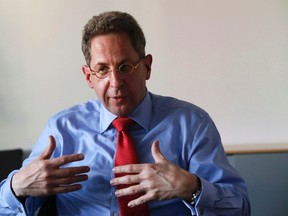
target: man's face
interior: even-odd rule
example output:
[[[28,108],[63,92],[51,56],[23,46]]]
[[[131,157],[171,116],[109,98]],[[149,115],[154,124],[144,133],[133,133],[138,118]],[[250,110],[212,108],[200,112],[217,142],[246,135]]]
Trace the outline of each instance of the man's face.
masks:
[[[126,75],[121,73],[117,70],[121,64],[126,63],[135,65],[139,61],[140,57],[136,52],[133,47],[127,34],[123,33],[111,33],[94,37],[91,42],[91,59],[90,68],[93,70],[100,66],[104,66],[108,67],[112,70],[107,78],[100,79],[91,74],[89,67],[84,65],[82,69],[89,87],[94,89],[98,98],[102,102],[106,109],[116,115],[126,115],[132,111],[144,98],[146,91],[146,80],[150,79],[150,75],[152,60],[152,56],[148,55],[141,60],[137,68],[130,74]]]

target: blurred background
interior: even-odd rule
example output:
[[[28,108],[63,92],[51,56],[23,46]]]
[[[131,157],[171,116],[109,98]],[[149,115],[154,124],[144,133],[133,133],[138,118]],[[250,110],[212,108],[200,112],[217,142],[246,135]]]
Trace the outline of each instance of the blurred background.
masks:
[[[15,147],[30,149],[51,115],[74,104],[96,97],[92,91],[87,87],[80,67],[85,63],[81,50],[81,35],[83,27],[92,16],[107,10],[117,10],[129,12],[136,18],[146,34],[147,44],[147,53],[153,54],[152,76],[148,83],[149,90],[157,94],[171,95],[195,104],[203,108],[212,116],[222,135],[224,145],[276,143],[288,143],[288,30],[287,26],[288,14],[288,2],[284,0],[257,0],[247,1],[214,0],[199,1],[181,0],[177,1],[160,0],[156,1],[150,0],[141,1],[125,0],[120,1],[74,0],[24,0],[0,0],[0,7],[0,67],[0,134],[1,140],[0,149]]]

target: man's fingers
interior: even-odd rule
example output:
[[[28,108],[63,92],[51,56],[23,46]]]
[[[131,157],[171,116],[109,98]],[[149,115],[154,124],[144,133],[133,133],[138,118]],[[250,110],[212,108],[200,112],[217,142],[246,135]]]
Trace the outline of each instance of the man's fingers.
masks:
[[[62,178],[57,178],[51,182],[51,188],[57,186],[66,186],[74,184],[78,182],[82,182],[88,180],[88,175],[84,174],[83,175],[79,175],[73,176]]]
[[[59,167],[65,165],[65,164],[77,161],[80,161],[84,159],[84,155],[82,154],[73,154],[71,155],[67,155],[56,158],[52,160],[52,164],[53,163],[55,167]]]
[[[149,192],[154,189],[149,187],[149,184],[145,184],[146,183],[142,184],[133,184],[126,187],[123,185],[124,186],[120,188],[122,189],[118,189],[115,191],[115,195],[118,197],[126,196],[129,195],[140,194],[141,196]]]
[[[41,159],[50,159],[51,155],[52,155],[54,150],[55,150],[56,144],[55,140],[53,136],[49,136],[49,143],[45,150],[43,151],[39,157]]]
[[[143,170],[144,164],[131,164],[127,165],[123,165],[115,167],[114,167],[112,171],[116,174],[117,173],[121,173],[125,174],[123,173],[132,174],[139,173]]]
[[[143,204],[149,201],[153,200],[153,196],[150,195],[152,194],[147,193],[143,195],[136,199],[131,201],[128,203],[128,207],[132,208],[139,205]]]
[[[82,185],[80,184],[73,184],[71,185],[63,185],[56,187],[47,188],[47,189],[43,191],[45,191],[45,195],[51,195],[63,193],[67,193],[75,191],[82,189]]]
[[[119,177],[112,179],[111,178],[110,184],[116,186],[114,185],[129,184],[138,183],[139,181],[139,175],[124,175],[126,176]]]
[[[59,167],[72,162],[79,161],[84,159],[84,155],[82,154],[73,154],[71,155],[67,155],[56,158],[51,160],[55,167]],[[45,150],[40,154],[39,159],[46,160],[50,159],[56,147],[56,143],[54,138],[53,136],[49,136],[49,143]]]
[[[155,163],[159,163],[166,159],[162,153],[161,152],[159,145],[159,141],[154,141],[151,148],[152,155],[154,159]]]
[[[87,166],[80,166],[78,167],[71,167],[63,168],[59,169],[54,172],[54,176],[58,178],[69,177],[81,174],[86,173],[90,171],[90,168]]]
[[[140,173],[144,168],[148,164],[128,164],[130,165],[125,165],[114,167],[113,170],[114,173],[125,173],[129,174],[134,173]],[[167,160],[163,154],[161,152],[159,145],[159,141],[154,141],[151,148],[152,155],[155,161],[155,163],[160,163]]]

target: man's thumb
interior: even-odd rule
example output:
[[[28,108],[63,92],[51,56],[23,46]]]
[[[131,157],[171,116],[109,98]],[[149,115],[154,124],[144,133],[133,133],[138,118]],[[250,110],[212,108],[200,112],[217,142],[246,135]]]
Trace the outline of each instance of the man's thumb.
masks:
[[[40,158],[43,159],[50,159],[51,155],[52,155],[54,150],[55,150],[56,144],[55,140],[53,136],[49,136],[49,143],[45,150],[41,153]]]
[[[166,159],[162,153],[161,153],[159,145],[159,141],[157,140],[153,142],[151,149],[152,155],[156,164],[157,163],[164,161],[162,160],[166,160]]]

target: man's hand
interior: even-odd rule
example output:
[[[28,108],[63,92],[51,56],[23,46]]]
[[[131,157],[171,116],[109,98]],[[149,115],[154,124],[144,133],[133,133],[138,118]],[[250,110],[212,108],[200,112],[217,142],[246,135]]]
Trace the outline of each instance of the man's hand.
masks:
[[[172,199],[177,197],[186,200],[190,200],[192,197],[192,193],[199,189],[200,189],[200,182],[197,176],[192,174],[168,161],[161,152],[159,146],[159,142],[155,141],[153,144],[151,149],[155,164],[136,164],[120,166],[113,168],[114,173],[123,173],[128,174],[124,176],[112,179],[110,183],[114,186],[124,184],[135,184],[135,185],[122,189],[116,191],[115,194],[117,197],[134,194],[141,193],[145,193],[137,199],[131,201],[128,205],[129,207],[133,207],[149,201],[156,200]]]
[[[41,155],[13,176],[12,181],[12,188],[17,197],[37,196],[54,195],[52,194],[65,193],[70,192],[78,190],[82,188],[81,184],[73,184],[79,182],[88,180],[88,175],[84,174],[91,169],[87,166],[62,168],[60,167],[71,162],[83,160],[85,155],[81,154],[76,154],[59,157],[54,159],[50,159],[51,156],[56,146],[56,144],[53,136],[49,137],[50,142],[47,148],[43,151]]]

